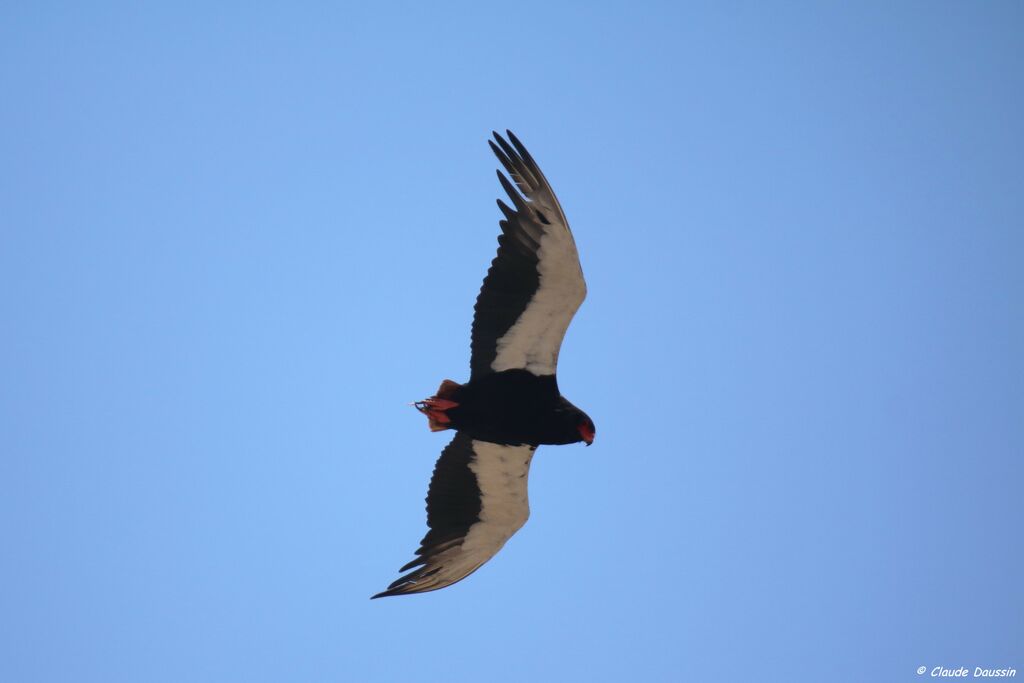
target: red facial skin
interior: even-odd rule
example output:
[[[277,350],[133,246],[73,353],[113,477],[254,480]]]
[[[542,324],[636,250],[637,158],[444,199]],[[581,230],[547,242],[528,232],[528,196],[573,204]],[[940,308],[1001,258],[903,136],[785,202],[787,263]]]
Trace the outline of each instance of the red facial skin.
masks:
[[[578,430],[582,439],[586,443],[587,447],[593,443],[595,435],[595,430],[593,424],[587,421],[579,423]]]

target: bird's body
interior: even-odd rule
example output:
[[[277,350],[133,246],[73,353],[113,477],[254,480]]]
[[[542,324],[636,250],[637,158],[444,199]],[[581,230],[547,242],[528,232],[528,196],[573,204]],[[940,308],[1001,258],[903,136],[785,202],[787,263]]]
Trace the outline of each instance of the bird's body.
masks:
[[[512,179],[514,186],[499,172],[498,177],[515,208],[497,201],[506,219],[500,222],[499,248],[476,302],[471,344],[471,377],[464,385],[445,379],[434,396],[415,404],[427,416],[431,431],[457,430],[436,465],[427,496],[428,531],[414,559],[399,571],[412,570],[373,598],[441,589],[463,579],[496,554],[529,517],[527,483],[530,462],[539,444],[592,443],[596,429],[590,417],[560,395],[555,372],[561,343],[570,321],[587,293],[573,236],[553,190],[521,142],[508,131],[510,143],[496,133],[490,146]]]
[[[424,411],[436,422],[438,417],[447,418],[448,422],[440,423],[444,427],[464,432],[477,439],[504,445],[560,445],[574,443],[583,439],[579,430],[580,411],[559,393],[555,375],[535,375],[523,369],[512,369],[482,376],[464,385],[457,385],[449,380],[442,399],[457,404],[445,410],[435,411],[429,407],[437,398],[422,401]]]

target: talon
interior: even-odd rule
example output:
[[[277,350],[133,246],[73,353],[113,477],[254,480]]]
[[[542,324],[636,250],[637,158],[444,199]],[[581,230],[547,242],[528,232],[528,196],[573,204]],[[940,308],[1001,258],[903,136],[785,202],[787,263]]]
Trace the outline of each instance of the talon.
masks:
[[[452,408],[458,407],[459,404],[453,401],[434,397],[424,400],[415,402],[411,404],[422,413],[429,414],[433,413],[442,414],[446,411]]]
[[[429,406],[435,409],[444,411],[459,406],[457,402],[442,398],[435,398],[437,397],[427,400]]]
[[[450,380],[444,380],[439,388],[437,395],[411,404],[428,418],[428,424],[431,431],[440,431],[451,428],[451,419],[445,411],[458,407],[459,403],[453,400],[461,386]]]

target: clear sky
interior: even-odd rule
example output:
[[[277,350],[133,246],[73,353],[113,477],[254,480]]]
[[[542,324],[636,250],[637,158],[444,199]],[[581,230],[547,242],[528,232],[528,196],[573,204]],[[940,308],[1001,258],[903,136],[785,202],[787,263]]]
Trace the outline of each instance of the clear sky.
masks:
[[[298,5],[181,3],[4,3],[0,29],[0,680],[13,682],[438,681],[915,681],[917,666],[1024,667],[1024,5],[1016,1],[860,3],[306,3]],[[491,129],[512,129],[528,146],[555,187],[574,229],[590,291],[562,347],[560,385],[598,424],[596,445],[541,448],[531,469],[531,522],[471,579],[434,594],[369,601],[399,574],[426,529],[423,499],[434,462],[449,435],[431,433],[408,403],[431,394],[443,378],[466,380],[472,303],[496,246],[499,189],[486,139]]]

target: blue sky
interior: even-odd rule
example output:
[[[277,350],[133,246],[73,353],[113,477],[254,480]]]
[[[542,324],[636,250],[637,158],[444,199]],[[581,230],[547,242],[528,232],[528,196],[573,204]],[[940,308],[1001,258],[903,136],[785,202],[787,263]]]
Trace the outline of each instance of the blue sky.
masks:
[[[0,679],[7,681],[440,681],[915,680],[917,666],[1024,667],[1023,499],[1024,479],[1024,12],[1018,2],[736,3],[303,4],[299,6],[9,3],[0,12],[0,532]],[[467,379],[470,309],[496,245],[499,188],[486,138],[492,128],[519,134],[552,181],[575,231],[590,292],[562,347],[561,388],[598,423],[594,447],[541,448],[531,470],[531,520],[493,561],[460,585],[428,595],[368,601],[395,577],[425,531],[423,495],[446,436],[432,433],[407,403],[431,394],[442,378]]]

